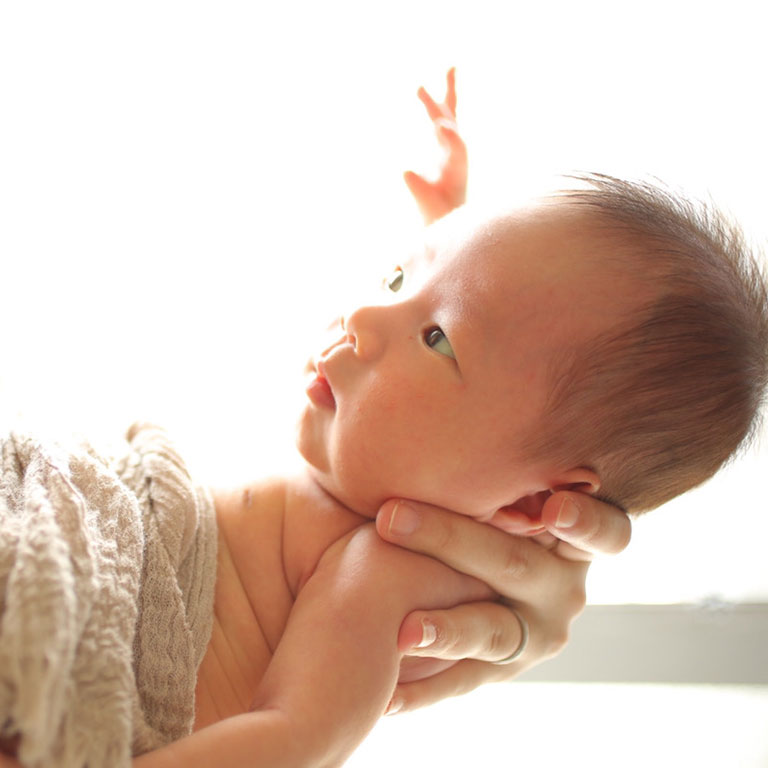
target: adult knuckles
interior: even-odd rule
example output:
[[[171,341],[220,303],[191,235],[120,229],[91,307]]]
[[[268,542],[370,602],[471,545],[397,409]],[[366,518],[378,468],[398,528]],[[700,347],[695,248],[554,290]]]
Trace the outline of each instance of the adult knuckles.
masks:
[[[437,557],[445,552],[454,553],[461,541],[461,537],[456,529],[455,522],[443,513],[436,510],[422,516],[422,524],[417,530],[419,545]]]
[[[570,631],[566,629],[559,632],[554,635],[550,644],[550,651],[551,655],[558,655],[567,645],[570,639]]]
[[[443,615],[442,619],[434,622],[436,633],[436,638],[433,645],[429,648],[442,653],[461,650],[466,641],[463,630],[460,624],[455,623]]]
[[[436,632],[436,639],[433,645],[428,649],[454,659],[473,658],[501,657],[508,655],[509,651],[504,652],[509,642],[504,640],[504,631],[502,627],[494,625],[487,631],[479,631],[478,624],[467,624],[463,622],[456,622],[444,617],[442,621],[435,622]],[[496,653],[497,647],[502,653]]]
[[[515,583],[521,581],[529,573],[530,561],[529,556],[523,547],[517,546],[512,547],[507,546],[502,555],[498,577],[500,583]],[[513,540],[506,544],[517,543]]]
[[[544,658],[550,658],[556,656],[565,648],[569,641],[570,637],[570,629],[569,625],[562,625],[556,628],[551,628],[544,643],[543,654]]]
[[[570,611],[574,618],[578,616],[583,612],[586,605],[586,599],[587,597],[584,585],[574,585],[569,588],[566,598],[567,605],[570,607]]]
[[[501,659],[507,657],[510,653],[514,651],[514,648],[510,649],[510,640],[508,634],[502,626],[496,624],[493,628],[485,644],[485,649],[487,657],[491,660]]]

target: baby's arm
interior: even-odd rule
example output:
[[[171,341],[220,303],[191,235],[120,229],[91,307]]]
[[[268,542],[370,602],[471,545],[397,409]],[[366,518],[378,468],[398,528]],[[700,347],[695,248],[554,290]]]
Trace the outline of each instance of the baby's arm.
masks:
[[[397,679],[402,654],[397,645],[398,629],[404,616],[416,607],[430,609],[494,597],[488,587],[433,560],[381,542],[371,524],[363,525],[330,547],[296,599],[287,626],[256,694],[253,711],[221,722],[134,761],[136,768],[191,767],[199,765],[299,768],[341,765],[385,711]]]

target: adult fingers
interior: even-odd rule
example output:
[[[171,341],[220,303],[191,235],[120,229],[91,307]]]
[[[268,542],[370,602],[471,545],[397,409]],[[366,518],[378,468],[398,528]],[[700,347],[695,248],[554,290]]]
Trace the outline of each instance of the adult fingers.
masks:
[[[542,510],[542,521],[549,531],[562,541],[554,551],[560,556],[572,560],[590,560],[594,554],[615,554],[625,549],[631,539],[631,524],[627,515],[621,510],[585,494],[570,492],[558,492],[548,498]]]
[[[509,657],[523,642],[522,627],[514,612],[504,605],[499,603],[477,602],[458,606],[449,610],[415,611],[407,616],[401,626],[398,638],[399,650],[411,656],[434,657],[451,660],[467,658],[493,662]]]
[[[478,578],[500,594],[518,600],[539,600],[542,584],[557,587],[561,580],[569,580],[571,576],[566,568],[574,565],[554,556],[534,541],[509,535],[493,526],[479,524],[476,520],[419,502],[390,500],[383,505],[377,517],[377,530],[384,539],[414,551],[429,555],[463,573]]]
[[[427,678],[397,685],[385,714],[394,714],[408,711],[432,704],[445,698],[464,694],[485,683],[510,679],[526,667],[522,664],[516,666],[515,662],[507,666],[496,666],[466,658],[446,670]]]

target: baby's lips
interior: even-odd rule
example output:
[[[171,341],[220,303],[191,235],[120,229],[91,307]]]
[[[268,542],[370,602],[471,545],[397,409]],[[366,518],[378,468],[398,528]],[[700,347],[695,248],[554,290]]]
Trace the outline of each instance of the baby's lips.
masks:
[[[334,395],[331,386],[326,377],[323,360],[317,361],[317,368],[316,375],[307,387],[307,394],[314,403],[319,406],[335,410],[336,404]]]

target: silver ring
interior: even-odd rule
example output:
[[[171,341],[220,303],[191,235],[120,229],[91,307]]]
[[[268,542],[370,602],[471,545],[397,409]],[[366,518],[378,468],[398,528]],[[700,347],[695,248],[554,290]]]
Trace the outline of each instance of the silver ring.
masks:
[[[514,614],[518,621],[521,632],[521,637],[517,648],[508,656],[500,660],[491,662],[496,665],[504,665],[512,663],[520,657],[526,649],[529,639],[529,625],[522,615],[514,608],[506,602],[502,600],[502,604],[506,607]]]

